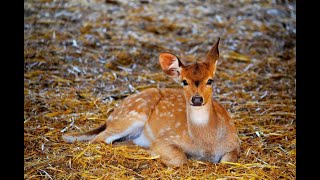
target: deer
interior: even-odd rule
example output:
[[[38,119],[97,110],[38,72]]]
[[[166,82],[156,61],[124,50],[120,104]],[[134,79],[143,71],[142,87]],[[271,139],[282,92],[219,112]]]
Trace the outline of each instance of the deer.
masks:
[[[174,167],[181,166],[187,162],[188,158],[215,163],[230,162],[235,162],[239,159],[240,149],[240,142],[234,122],[229,113],[221,104],[214,100],[213,95],[213,79],[215,75],[217,63],[219,58],[219,45],[220,37],[211,48],[204,58],[199,59],[194,63],[186,65],[174,54],[167,52],[161,52],[159,55],[159,63],[164,73],[175,81],[181,84],[182,88],[150,88],[128,96],[120,103],[108,117],[105,123],[95,129],[81,133],[74,133],[64,134],[62,137],[65,142],[70,143],[77,141],[90,141],[89,143],[103,142],[109,144],[119,140],[131,141],[135,144],[142,147],[150,149],[152,153],[160,156],[160,160],[164,165]]]

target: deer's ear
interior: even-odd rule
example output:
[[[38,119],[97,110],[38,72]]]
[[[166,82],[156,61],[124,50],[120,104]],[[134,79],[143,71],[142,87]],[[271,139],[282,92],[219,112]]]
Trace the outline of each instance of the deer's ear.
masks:
[[[213,45],[209,52],[207,53],[206,60],[209,64],[216,64],[216,63],[219,58],[219,49],[218,49],[220,38],[218,38],[217,42]]]
[[[181,70],[183,65],[179,59],[178,58],[178,57],[173,54],[165,52],[164,53],[160,53],[159,57],[159,61],[162,69],[169,77],[176,78],[180,77]]]

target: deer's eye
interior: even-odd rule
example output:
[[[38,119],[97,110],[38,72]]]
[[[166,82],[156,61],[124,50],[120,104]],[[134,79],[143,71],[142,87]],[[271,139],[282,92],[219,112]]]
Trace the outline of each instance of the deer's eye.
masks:
[[[214,80],[210,79],[207,81],[207,85],[212,85],[213,81]]]
[[[182,83],[183,87],[184,86],[188,85],[187,81],[185,80],[183,80]]]

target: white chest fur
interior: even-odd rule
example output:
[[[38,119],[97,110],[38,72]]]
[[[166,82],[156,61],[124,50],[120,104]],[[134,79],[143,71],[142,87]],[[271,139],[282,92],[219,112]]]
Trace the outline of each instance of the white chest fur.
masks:
[[[209,110],[210,110],[207,106],[203,106],[197,107],[190,106],[188,112],[191,123],[195,124],[196,125],[207,125],[209,121]]]

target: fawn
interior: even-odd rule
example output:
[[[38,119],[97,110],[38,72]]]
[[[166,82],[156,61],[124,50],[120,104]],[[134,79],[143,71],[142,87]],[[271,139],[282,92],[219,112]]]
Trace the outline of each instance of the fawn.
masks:
[[[116,140],[122,139],[131,140],[137,145],[144,147],[150,147],[151,151],[160,156],[160,160],[167,166],[180,166],[188,161],[186,156],[201,160],[210,161],[214,163],[223,162],[237,162],[240,151],[240,143],[234,123],[227,111],[223,106],[214,100],[212,96],[213,90],[212,86],[219,54],[218,46],[220,38],[216,42],[203,60],[190,65],[184,65],[175,54],[164,52],[159,54],[159,62],[164,73],[182,85],[183,89],[157,88],[150,88],[129,96],[123,100],[121,104],[112,112],[103,125],[93,130],[83,133],[74,133],[63,135],[64,142],[72,143],[76,141],[104,142],[109,144]]]

